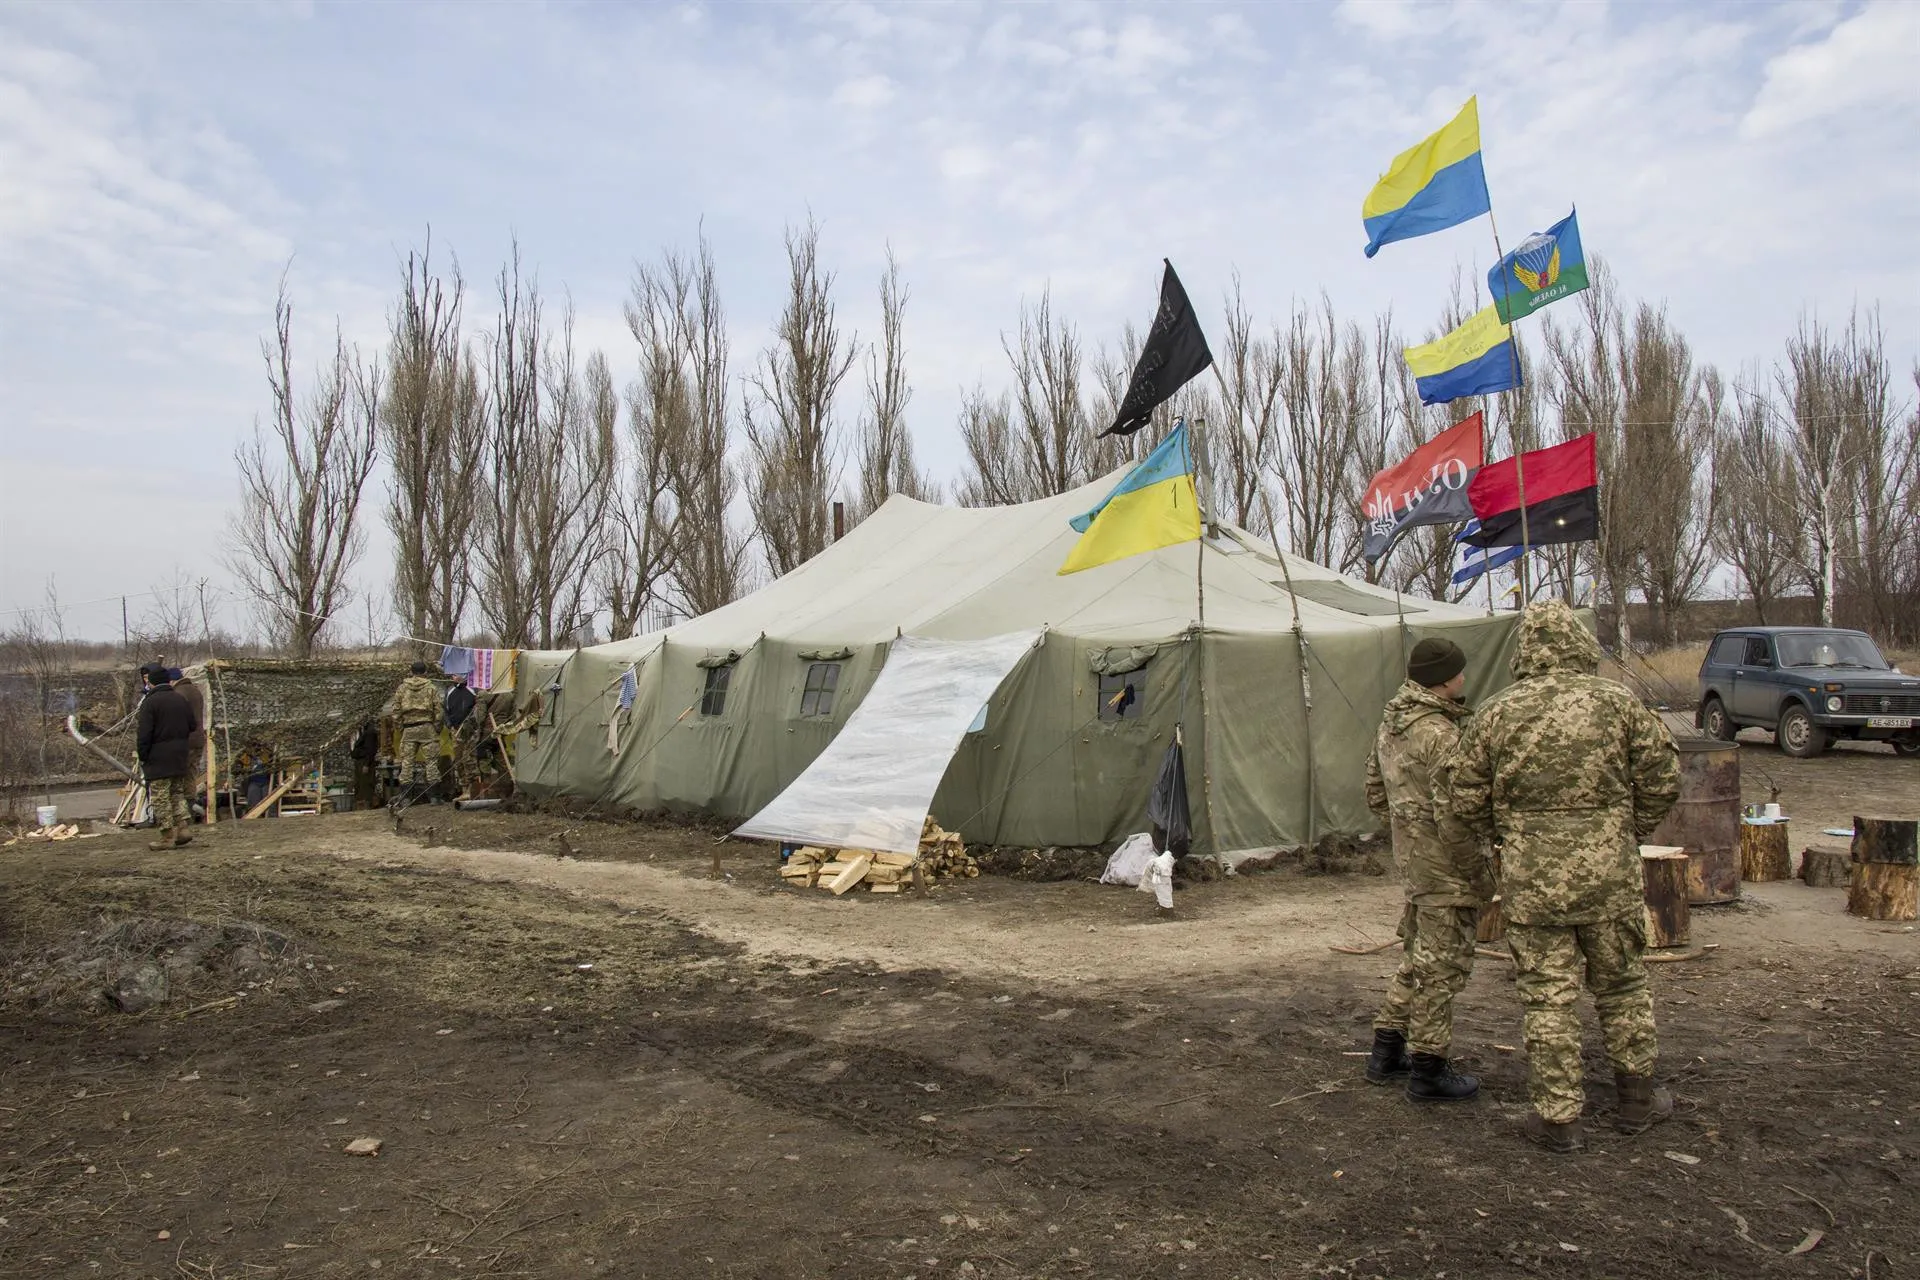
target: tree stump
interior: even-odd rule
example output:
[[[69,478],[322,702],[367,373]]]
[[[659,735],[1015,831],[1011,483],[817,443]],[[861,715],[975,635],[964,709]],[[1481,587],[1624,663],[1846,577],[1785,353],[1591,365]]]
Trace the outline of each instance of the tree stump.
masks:
[[[1687,946],[1690,933],[1690,909],[1688,879],[1689,858],[1685,851],[1657,846],[1643,846],[1641,855],[1648,926],[1648,945],[1656,948]]]
[[[1740,834],[1741,878],[1746,881],[1771,881],[1788,879],[1793,873],[1788,841],[1788,825],[1785,821],[1763,822],[1742,821]]]
[[[1920,915],[1920,822],[1909,820],[1871,819],[1855,816],[1851,858],[1851,880],[1847,909],[1850,914],[1872,920],[1913,920]]]
[[[1808,848],[1803,850],[1800,877],[1808,887],[1848,887],[1851,879],[1851,866],[1849,854],[1842,852]]]

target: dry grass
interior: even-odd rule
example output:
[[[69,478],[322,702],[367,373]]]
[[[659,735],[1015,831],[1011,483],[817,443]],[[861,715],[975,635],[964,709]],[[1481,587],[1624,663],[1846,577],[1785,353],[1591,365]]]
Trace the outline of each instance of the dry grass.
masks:
[[[1611,657],[1602,662],[1601,673],[1624,683],[1647,699],[1671,707],[1692,707],[1697,699],[1697,676],[1706,653],[1706,644],[1698,644],[1678,647],[1644,655],[1629,650],[1624,662]]]

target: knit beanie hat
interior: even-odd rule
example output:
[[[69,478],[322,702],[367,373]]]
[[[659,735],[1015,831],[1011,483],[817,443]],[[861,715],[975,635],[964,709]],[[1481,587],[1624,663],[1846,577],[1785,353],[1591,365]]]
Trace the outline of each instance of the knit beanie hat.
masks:
[[[1425,638],[1414,646],[1408,663],[1407,676],[1415,683],[1428,688],[1441,686],[1465,669],[1467,659],[1464,651],[1451,641],[1437,638]]]

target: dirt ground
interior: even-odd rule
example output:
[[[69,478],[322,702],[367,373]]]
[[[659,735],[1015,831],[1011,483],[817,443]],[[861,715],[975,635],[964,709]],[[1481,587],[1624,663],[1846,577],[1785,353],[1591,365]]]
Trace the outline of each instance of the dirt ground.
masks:
[[[1847,917],[1842,890],[1753,884],[1738,905],[1696,910],[1693,936],[1716,950],[1652,970],[1677,1118],[1634,1139],[1611,1132],[1612,1085],[1590,1034],[1590,1150],[1554,1158],[1521,1142],[1526,1066],[1507,962],[1483,957],[1459,1009],[1455,1050],[1485,1081],[1477,1102],[1425,1109],[1360,1080],[1360,1055],[1392,957],[1331,951],[1391,937],[1397,895],[1385,878],[1276,871],[1185,887],[1168,921],[1139,892],[1081,882],[1039,884],[992,876],[939,885],[926,900],[786,888],[764,847],[715,843],[711,831],[436,809],[412,811],[398,836],[383,813],[222,825],[173,853],[148,852],[144,832],[1,849],[0,1276],[1070,1277],[1920,1276],[1920,933]],[[1743,751],[1748,798],[1767,799],[1766,770],[1802,833],[1920,806],[1920,762],[1857,750],[1799,763],[1756,743]],[[141,1009],[141,981],[166,985],[166,999]],[[344,1153],[363,1136],[382,1140],[376,1158]]]

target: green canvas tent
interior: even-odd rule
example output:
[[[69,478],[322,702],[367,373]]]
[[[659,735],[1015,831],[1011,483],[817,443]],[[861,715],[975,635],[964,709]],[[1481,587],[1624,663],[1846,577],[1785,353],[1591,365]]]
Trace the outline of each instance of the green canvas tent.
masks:
[[[952,508],[896,497],[807,564],[728,606],[662,631],[580,650],[523,652],[517,676],[521,699],[538,689],[548,702],[537,742],[523,740],[516,764],[520,788],[537,798],[565,796],[616,809],[697,811],[737,820],[759,812],[820,755],[868,692],[898,636],[971,643],[1026,630],[1042,633],[1003,680],[942,773],[932,813],[971,842],[1031,846],[1100,844],[1144,829],[1147,794],[1176,723],[1183,725],[1197,852],[1297,847],[1327,833],[1376,830],[1363,798],[1364,761],[1383,705],[1402,679],[1405,653],[1423,636],[1447,635],[1468,651],[1469,696],[1480,699],[1504,684],[1517,615],[1402,597],[1289,555],[1236,528],[1217,525],[1213,536],[1063,577],[1056,573],[1075,538],[1067,520],[1089,508],[1117,482],[1111,477],[1042,501],[1002,508]],[[1203,569],[1205,627],[1196,588]]]

